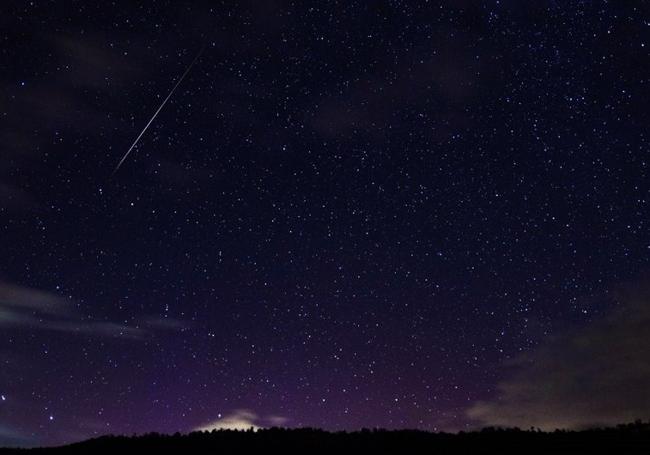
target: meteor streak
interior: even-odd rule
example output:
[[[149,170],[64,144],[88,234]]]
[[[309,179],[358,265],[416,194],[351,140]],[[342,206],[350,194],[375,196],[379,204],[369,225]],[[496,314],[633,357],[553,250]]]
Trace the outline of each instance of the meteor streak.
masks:
[[[121,159],[113,171],[111,175],[112,176],[117,172],[123,163],[137,144],[140,139],[144,134],[176,90],[186,76],[190,71],[203,52],[205,50],[203,46],[169,93],[155,112],[144,128],[136,138],[128,150]]]

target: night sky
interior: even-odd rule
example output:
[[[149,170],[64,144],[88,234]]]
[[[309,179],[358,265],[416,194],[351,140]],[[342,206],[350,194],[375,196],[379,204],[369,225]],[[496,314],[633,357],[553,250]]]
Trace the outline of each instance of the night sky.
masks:
[[[650,261],[649,190],[650,2],[626,1],[271,2],[150,2],[3,2],[0,27],[0,445],[60,444],[108,433],[187,432],[197,428],[303,426],[350,430],[377,427],[455,431],[497,425],[577,428],[650,417]],[[114,169],[196,56],[195,64],[114,175]]]

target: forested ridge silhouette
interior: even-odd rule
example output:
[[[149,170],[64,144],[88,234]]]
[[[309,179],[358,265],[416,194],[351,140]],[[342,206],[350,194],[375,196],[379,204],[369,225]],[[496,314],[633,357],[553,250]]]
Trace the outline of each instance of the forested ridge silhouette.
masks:
[[[104,436],[64,446],[26,449],[0,448],[0,454],[21,453],[83,454],[148,453],[226,454],[257,453],[308,454],[357,453],[371,454],[396,453],[463,454],[585,454],[601,453],[622,454],[650,454],[650,423],[638,422],[611,427],[576,431],[559,430],[547,432],[532,428],[528,430],[488,428],[473,432],[447,433],[434,433],[416,430],[399,430],[365,429],[353,432],[331,432],[310,428],[289,429],[277,428],[241,431],[229,430],[219,430],[168,435],[156,433],[130,436]]]

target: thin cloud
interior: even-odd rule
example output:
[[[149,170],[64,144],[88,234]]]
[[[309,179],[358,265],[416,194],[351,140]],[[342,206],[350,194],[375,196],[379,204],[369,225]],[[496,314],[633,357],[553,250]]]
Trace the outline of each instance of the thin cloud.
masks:
[[[265,420],[270,424],[273,426],[282,426],[286,424],[289,420],[289,419],[283,416],[271,415],[273,416],[267,416]]]
[[[27,447],[34,446],[36,442],[29,436],[14,428],[4,425],[0,424],[0,447]]]
[[[255,423],[260,418],[253,412],[246,409],[237,409],[231,414],[221,417],[214,421],[196,428],[195,431],[231,430],[246,430],[250,429],[257,430],[263,428]]]
[[[0,282],[0,327],[53,331],[71,334],[81,334],[102,337],[113,337],[129,339],[140,339],[151,335],[156,331],[164,330],[169,331],[180,331],[188,327],[186,323],[170,318],[163,318],[151,316],[143,317],[141,323],[130,325],[109,321],[103,321],[89,320],[74,311],[68,300],[62,298],[55,294],[44,291],[4,282]]]
[[[638,419],[648,420],[650,415],[650,287],[646,285],[627,292],[624,298],[625,304],[609,316],[586,327],[557,337],[517,361],[515,374],[499,385],[499,394],[495,399],[476,403],[467,412],[468,416],[483,425],[527,428],[531,426],[551,431],[557,428],[574,429],[613,425]]]
[[[256,431],[259,429],[271,426],[280,426],[287,423],[289,419],[283,416],[273,415],[263,417],[248,409],[237,409],[231,413],[221,417],[207,424],[197,427],[193,431],[233,430],[247,430],[252,429]]]
[[[60,315],[69,313],[66,301],[58,295],[48,292],[26,287],[19,286],[11,283],[4,282],[0,282],[0,310],[9,311],[19,309],[29,310],[52,315]]]
[[[0,211],[6,210],[25,211],[37,207],[37,204],[30,194],[16,186],[0,182]]]

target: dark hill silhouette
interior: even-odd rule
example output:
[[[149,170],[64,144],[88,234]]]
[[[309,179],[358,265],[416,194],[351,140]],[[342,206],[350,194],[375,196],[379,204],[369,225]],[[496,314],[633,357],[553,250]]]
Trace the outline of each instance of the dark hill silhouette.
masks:
[[[636,422],[615,427],[580,431],[566,431],[544,432],[533,429],[528,430],[487,428],[477,432],[462,432],[458,434],[438,433],[410,430],[391,431],[383,430],[363,430],[356,432],[328,432],[311,428],[295,429],[270,428],[257,431],[238,431],[226,430],[168,435],[154,433],[137,436],[105,436],[61,447],[26,449],[0,449],[0,455],[13,453],[28,454],[154,454],[167,453],[190,454],[244,454],[248,453],[289,454],[331,454],[350,453],[373,454],[408,454],[412,453],[449,454],[589,454],[599,453],[620,454],[650,454],[650,423]]]

